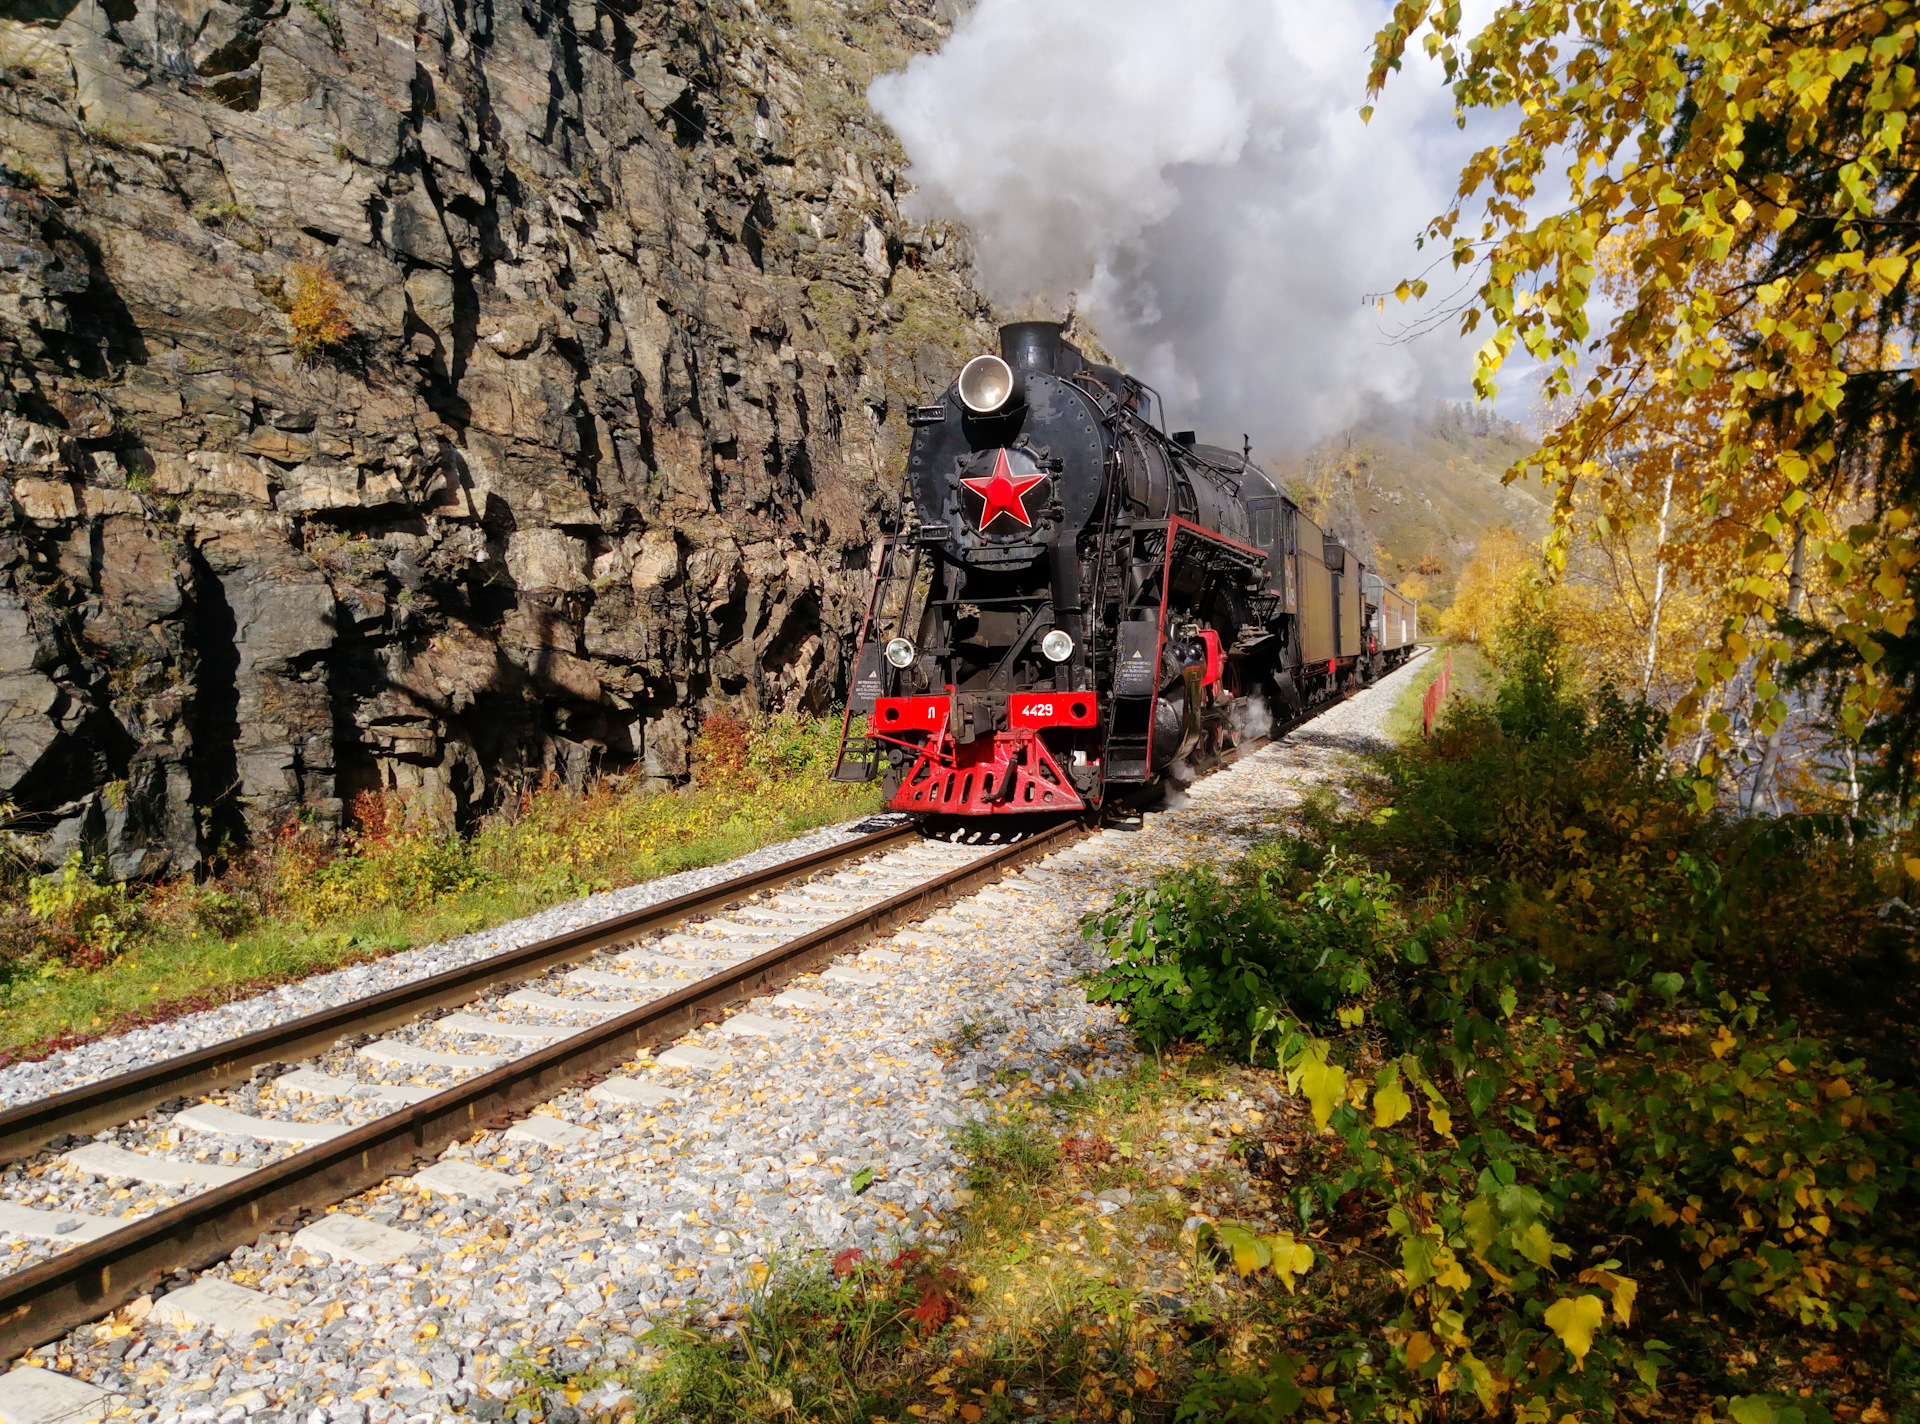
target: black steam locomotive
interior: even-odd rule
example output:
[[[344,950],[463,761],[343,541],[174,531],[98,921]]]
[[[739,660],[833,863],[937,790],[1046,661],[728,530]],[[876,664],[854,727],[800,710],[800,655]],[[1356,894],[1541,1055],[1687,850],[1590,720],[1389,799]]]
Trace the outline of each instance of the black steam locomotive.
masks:
[[[1207,767],[1268,726],[1404,660],[1416,637],[1413,605],[1322,532],[1241,452],[1196,444],[1192,432],[1165,433],[1156,393],[1118,370],[1088,361],[1051,322],[1004,326],[1000,354],[972,359],[939,404],[913,408],[906,527],[883,542],[861,639],[836,777],[861,782],[883,774],[890,808],[945,817],[1096,809],[1121,791]]]

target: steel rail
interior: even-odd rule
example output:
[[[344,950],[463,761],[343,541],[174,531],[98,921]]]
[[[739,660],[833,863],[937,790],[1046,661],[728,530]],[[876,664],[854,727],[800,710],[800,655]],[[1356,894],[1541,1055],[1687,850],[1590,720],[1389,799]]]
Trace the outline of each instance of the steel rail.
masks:
[[[268,1232],[292,1228],[302,1217],[430,1161],[447,1147],[531,1109],[571,1086],[604,1075],[636,1056],[713,1019],[734,1003],[766,993],[863,940],[914,919],[1090,832],[1084,821],[1069,821],[993,852],[652,1003],[511,1061],[415,1105],[394,1112],[0,1280],[0,1360],[12,1359],[130,1301],[172,1272],[209,1265]],[[849,844],[875,848],[875,837]],[[739,897],[739,882],[732,882],[728,898]]]
[[[377,994],[0,1112],[0,1166],[29,1157],[63,1135],[83,1135],[128,1122],[154,1106],[182,1096],[209,1093],[244,1079],[255,1066],[307,1057],[325,1049],[344,1034],[377,1032],[414,1019],[425,1011],[465,1004],[497,984],[534,977],[555,965],[583,958],[620,942],[711,913],[750,894],[856,860],[918,836],[911,822],[743,875]]]

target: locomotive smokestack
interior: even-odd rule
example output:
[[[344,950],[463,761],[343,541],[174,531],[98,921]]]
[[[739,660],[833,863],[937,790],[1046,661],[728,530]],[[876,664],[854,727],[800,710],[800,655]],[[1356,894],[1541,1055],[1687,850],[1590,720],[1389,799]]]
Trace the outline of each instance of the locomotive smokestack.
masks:
[[[1000,328],[1002,357],[1017,371],[1026,370],[1064,376],[1077,373],[1083,363],[1080,353],[1064,340],[1064,325],[1056,322],[1031,321],[1005,325]]]

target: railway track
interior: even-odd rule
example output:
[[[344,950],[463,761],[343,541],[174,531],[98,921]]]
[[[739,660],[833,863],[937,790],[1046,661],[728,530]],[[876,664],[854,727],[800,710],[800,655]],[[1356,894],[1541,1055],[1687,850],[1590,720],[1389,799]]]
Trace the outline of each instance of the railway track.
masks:
[[[0,1360],[18,1356],[277,1231],[318,1256],[367,1264],[400,1260],[418,1244],[408,1235],[323,1209],[423,1167],[414,1181],[445,1197],[485,1201],[508,1180],[441,1153],[489,1130],[559,1149],[588,1134],[533,1110],[580,1084],[608,1108],[660,1109],[675,1093],[646,1078],[607,1076],[702,1025],[764,1041],[788,1030],[777,1018],[728,1011],[808,973],[854,985],[876,982],[874,974],[828,967],[837,956],[1072,845],[1092,828],[1069,822],[1004,846],[959,845],[921,839],[910,826],[885,831],[244,1038],[0,1113],[0,1242],[13,1237],[15,1271],[0,1278]],[[274,1311],[226,1281],[165,1294],[163,1312],[178,1324],[240,1329],[255,1311],[262,1327]],[[827,1006],[818,992],[777,995],[771,1005],[804,1015]],[[653,1066],[699,1070],[706,1049],[662,1051]],[[1272,730],[1277,738],[1326,708]]]
[[[320,1209],[434,1161],[447,1146],[490,1128],[508,1127],[566,1087],[592,1081],[707,1022],[735,1023],[740,1034],[767,1031],[757,1015],[726,1017],[730,1008],[825,966],[862,940],[923,916],[1088,832],[1070,822],[1008,845],[981,847],[922,840],[911,827],[889,830],[186,1057],[83,1087],[0,1114],[0,1143],[12,1168],[0,1181],[0,1231],[44,1258],[0,1278],[0,1359],[12,1358],[132,1300],[169,1276],[203,1266],[273,1230],[297,1229]],[[658,1103],[664,1092],[647,1082],[617,1077],[594,1090],[611,1102]],[[556,1119],[529,1118],[510,1131],[561,1138]],[[182,1094],[225,1096],[241,1108],[214,1101],[167,1111]],[[117,1140],[69,1143],[75,1135],[108,1131]],[[106,1204],[141,1213],[132,1220],[105,1214]],[[460,1192],[459,1171],[442,1174],[448,1192]]]

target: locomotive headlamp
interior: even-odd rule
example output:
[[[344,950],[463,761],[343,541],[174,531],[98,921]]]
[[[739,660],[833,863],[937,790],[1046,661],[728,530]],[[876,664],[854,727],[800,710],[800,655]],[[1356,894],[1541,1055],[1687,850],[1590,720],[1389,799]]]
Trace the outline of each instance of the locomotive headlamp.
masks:
[[[984,354],[968,362],[958,378],[958,393],[968,409],[977,414],[990,414],[1003,408],[1013,396],[1015,385],[1014,373],[1009,365],[997,355]]]
[[[905,669],[913,662],[915,655],[914,645],[908,638],[896,637],[886,644],[884,654],[888,662],[897,669]]]
[[[1073,637],[1063,630],[1055,629],[1043,636],[1040,646],[1043,655],[1054,663],[1062,663],[1070,657],[1075,647]]]

